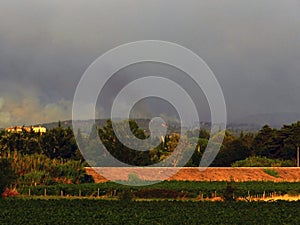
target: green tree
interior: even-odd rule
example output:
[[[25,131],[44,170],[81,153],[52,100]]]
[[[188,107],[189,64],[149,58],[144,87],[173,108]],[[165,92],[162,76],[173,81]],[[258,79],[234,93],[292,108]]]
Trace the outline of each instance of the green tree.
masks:
[[[296,159],[296,151],[297,147],[300,147],[300,122],[295,123],[290,125],[284,125],[282,129],[280,130],[279,134],[280,140],[282,145],[279,152],[278,151],[277,156],[278,158],[287,159]]]
[[[232,136],[231,134],[227,133],[227,138],[225,134],[225,141],[224,141],[219,153],[216,158],[212,164],[212,166],[230,166],[236,161],[245,159],[251,155],[251,148],[252,138],[251,134],[246,134],[245,136],[242,132],[241,135],[237,138]]]
[[[41,144],[43,151],[44,154],[51,158],[68,159],[77,159],[78,153],[78,149],[75,138],[73,132],[70,127],[66,128],[66,129],[61,127],[54,128],[50,130],[43,135],[42,136],[41,140]]]
[[[198,138],[198,142],[195,150],[191,158],[187,164],[185,165],[188,167],[198,167],[200,163],[201,159],[205,149],[206,149],[208,143],[208,139],[204,138]],[[194,143],[194,140],[192,140],[190,141]]]
[[[119,160],[125,163],[133,165],[143,166],[151,164],[151,156],[150,151],[138,151],[129,148],[125,145],[133,144],[131,139],[127,136],[125,132],[122,132],[122,129],[124,129],[124,123],[129,123],[131,131],[136,137],[140,139],[144,139],[147,137],[143,130],[139,128],[135,120],[124,121],[116,124],[116,129],[118,129],[120,134],[124,134],[123,139],[125,143],[120,142],[115,133],[112,125],[112,121],[108,120],[106,124],[103,128],[99,129],[99,136],[107,151],[113,156]]]
[[[266,125],[262,127],[262,128],[258,133],[255,138],[254,138],[252,151],[254,155],[260,156],[264,156],[269,158],[273,158],[276,154],[278,150],[278,137],[277,139],[278,132],[276,129],[272,129],[270,126]]]
[[[16,177],[16,175],[13,169],[12,168],[10,160],[2,158],[0,158],[0,169],[1,167],[0,174],[0,194],[1,194],[4,192],[7,187],[15,181]],[[1,195],[0,196],[1,198]]]

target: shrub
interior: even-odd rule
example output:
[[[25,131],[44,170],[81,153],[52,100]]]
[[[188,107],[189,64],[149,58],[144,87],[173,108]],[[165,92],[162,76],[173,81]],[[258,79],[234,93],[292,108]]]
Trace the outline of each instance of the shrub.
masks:
[[[237,189],[233,178],[232,177],[230,182],[227,182],[227,184],[222,196],[225,201],[234,201],[236,200],[235,196],[235,192]]]
[[[17,190],[15,189],[10,189],[6,188],[6,189],[2,194],[2,198],[11,197],[15,196],[19,194]]]
[[[133,194],[130,189],[125,189],[121,192],[120,192],[118,196],[119,200],[123,201],[128,202],[133,200]]]
[[[237,161],[231,165],[233,166],[231,167],[291,167],[295,166],[295,163],[293,161],[289,160],[272,159],[265,157],[254,156],[247,158],[244,160]]]
[[[277,178],[279,177],[279,175],[277,171],[272,169],[264,169],[263,171],[269,175]]]

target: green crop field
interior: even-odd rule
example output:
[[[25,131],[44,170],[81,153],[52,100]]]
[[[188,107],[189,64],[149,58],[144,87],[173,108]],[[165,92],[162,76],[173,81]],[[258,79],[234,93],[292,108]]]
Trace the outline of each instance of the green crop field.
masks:
[[[166,192],[171,191],[183,194],[184,195],[189,198],[195,198],[201,194],[205,197],[209,197],[216,193],[219,197],[223,195],[227,185],[227,182],[205,182],[166,181],[153,185],[136,187],[138,186],[130,187],[110,182],[95,184],[72,184],[68,185],[66,184],[47,186],[42,186],[30,187],[26,186],[17,188],[21,195],[28,195],[30,189],[31,195],[43,196],[46,188],[47,195],[52,196],[60,196],[61,194],[71,196],[97,196],[98,194],[103,195],[109,195],[113,193],[117,194],[128,189],[140,196],[146,191],[153,193],[153,197],[157,197],[155,193],[158,191],[164,191]],[[289,194],[296,195],[300,195],[300,183],[292,183],[286,182],[282,183],[272,182],[234,182],[235,192],[235,196],[240,197],[246,197],[250,195],[254,196],[258,194],[268,194],[275,193],[279,195]],[[162,194],[161,198],[165,198]],[[147,196],[151,198],[149,194]]]
[[[50,199],[46,200],[38,199],[13,198],[0,200],[0,224],[101,224],[252,224],[300,224],[300,202],[244,202],[191,202],[169,201],[130,202],[89,199]]]

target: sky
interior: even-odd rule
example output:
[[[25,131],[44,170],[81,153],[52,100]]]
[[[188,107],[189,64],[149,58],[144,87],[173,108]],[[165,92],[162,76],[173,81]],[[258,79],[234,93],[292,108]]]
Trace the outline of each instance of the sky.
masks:
[[[105,52],[119,45],[140,40],[160,40],[173,42],[188,48],[200,56],[212,70],[219,82],[225,97],[229,122],[249,115],[265,113],[300,112],[300,2],[296,0],[232,0],[188,1],[166,0],[162,1],[132,0],[101,0],[79,1],[37,0],[0,0],[0,127],[48,122],[71,119],[73,97],[80,78],[91,63]],[[120,71],[121,80],[114,79],[106,86],[107,92],[101,96],[108,103],[120,87],[140,73],[148,74],[169,73],[181,80],[182,86],[187,88],[191,85],[181,72],[153,64],[153,65],[140,65]],[[197,106],[201,111],[201,120],[209,120],[209,110],[200,90]],[[165,109],[160,105],[167,105],[160,101],[155,108],[159,108],[157,114],[167,113],[172,107],[168,105]],[[99,116],[106,117],[106,108],[100,105]],[[136,110],[141,109],[154,99],[142,102]],[[198,93],[192,93],[196,100]]]

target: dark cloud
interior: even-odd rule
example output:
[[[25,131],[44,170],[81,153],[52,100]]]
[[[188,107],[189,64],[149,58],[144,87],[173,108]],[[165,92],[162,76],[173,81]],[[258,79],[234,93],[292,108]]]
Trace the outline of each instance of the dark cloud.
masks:
[[[35,0],[21,1],[2,0],[0,4],[0,117],[0,127],[18,123],[25,124],[35,122],[32,120],[45,121],[62,119],[71,117],[70,107],[76,86],[81,76],[91,62],[106,51],[121,44],[133,41],[147,39],[155,39],[175,42],[191,49],[204,59],[216,75],[223,89],[228,109],[228,114],[230,121],[248,114],[280,112],[300,112],[300,84],[299,80],[300,68],[300,24],[300,1],[259,0],[253,1],[228,0],[224,1],[140,1],[136,0],[118,1],[40,1]],[[41,111],[31,120],[26,114],[16,113],[14,109],[34,115]],[[29,104],[33,110],[28,111]],[[52,107],[56,113],[50,112]]]

